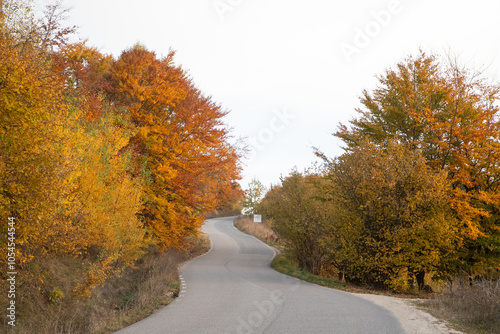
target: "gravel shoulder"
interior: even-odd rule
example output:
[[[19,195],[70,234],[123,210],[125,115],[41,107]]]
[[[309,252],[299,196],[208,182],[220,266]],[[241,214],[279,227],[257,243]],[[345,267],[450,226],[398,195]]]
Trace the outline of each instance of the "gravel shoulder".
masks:
[[[380,306],[385,308],[391,312],[397,317],[406,333],[409,334],[464,334],[448,327],[446,322],[438,319],[427,313],[417,308],[414,304],[419,299],[404,299],[388,296],[368,294],[362,294],[356,293],[355,295],[359,297],[372,302]]]

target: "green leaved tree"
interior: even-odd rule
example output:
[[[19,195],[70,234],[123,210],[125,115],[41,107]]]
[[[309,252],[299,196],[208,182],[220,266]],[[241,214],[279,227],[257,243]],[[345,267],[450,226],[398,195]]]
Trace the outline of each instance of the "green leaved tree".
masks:
[[[260,202],[264,196],[266,190],[264,185],[258,180],[255,178],[249,182],[248,188],[245,192],[244,204],[244,208],[243,213],[251,215],[257,213],[257,207]]]

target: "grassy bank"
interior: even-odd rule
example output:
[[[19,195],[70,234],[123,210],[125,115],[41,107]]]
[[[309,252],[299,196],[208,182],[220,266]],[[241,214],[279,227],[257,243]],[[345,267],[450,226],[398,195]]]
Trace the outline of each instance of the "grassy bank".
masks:
[[[148,255],[137,263],[135,268],[130,268],[124,271],[120,276],[109,280],[101,287],[95,289],[89,298],[81,299],[71,295],[71,281],[75,280],[79,274],[79,265],[74,258],[59,259],[47,264],[51,271],[58,272],[52,285],[58,287],[44,294],[28,291],[29,286],[23,286],[25,299],[20,305],[16,327],[8,330],[10,326],[2,325],[6,332],[23,334],[34,333],[46,334],[65,333],[85,333],[104,334],[111,333],[146,317],[158,309],[172,302],[179,292],[178,268],[181,263],[206,252],[209,248],[210,242],[205,235],[199,240],[192,242],[192,247],[187,251],[183,252],[171,250],[161,253],[152,248]]]
[[[259,223],[254,223],[250,217],[246,216],[241,216],[235,219],[234,224],[236,228],[243,232],[254,236],[277,250],[278,254],[272,261],[271,266],[276,270],[284,274],[301,279],[305,281],[328,287],[345,290],[349,290],[348,285],[344,282],[340,282],[330,278],[316,276],[304,270],[299,268],[298,264],[294,261],[285,247],[286,241],[279,237],[270,227],[267,222]],[[351,291],[355,291],[355,289],[351,287]]]

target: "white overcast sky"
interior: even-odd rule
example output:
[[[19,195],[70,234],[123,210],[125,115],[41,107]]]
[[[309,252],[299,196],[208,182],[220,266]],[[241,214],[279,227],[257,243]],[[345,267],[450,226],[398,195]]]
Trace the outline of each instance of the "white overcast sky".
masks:
[[[354,109],[360,106],[358,98],[363,89],[373,89],[377,83],[374,77],[420,49],[445,55],[449,50],[459,55],[462,63],[472,67],[485,69],[484,75],[494,81],[500,81],[500,2],[496,0],[457,1],[449,0],[346,0],[342,1],[312,0],[140,0],[68,0],[63,3],[71,8],[69,21],[79,27],[79,35],[102,52],[119,56],[120,52],[138,42],[160,55],[168,55],[169,48],[176,51],[176,62],[188,71],[199,88],[230,112],[226,120],[235,137],[246,137],[253,154],[245,163],[242,188],[255,176],[266,185],[278,183],[280,175],[287,175],[295,165],[301,170],[317,160],[311,147],[316,146],[332,157],[342,154],[341,142],[332,136],[339,122],[345,123],[355,115]]]

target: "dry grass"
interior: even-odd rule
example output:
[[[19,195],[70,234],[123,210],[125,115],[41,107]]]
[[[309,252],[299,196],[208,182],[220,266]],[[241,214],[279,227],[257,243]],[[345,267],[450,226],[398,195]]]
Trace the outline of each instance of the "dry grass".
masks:
[[[470,334],[500,333],[500,278],[494,279],[478,279],[471,281],[465,277],[458,277],[453,282],[448,284],[447,288],[441,293],[431,300],[424,303],[424,307],[437,316],[443,318],[456,325],[462,330]]]
[[[236,208],[231,208],[224,210],[215,210],[207,215],[206,218],[208,219],[224,217],[228,217],[237,216],[241,215],[241,207],[234,207]]]
[[[234,219],[234,226],[246,233],[252,235],[256,237],[262,241],[274,247],[279,248],[284,245],[284,240],[279,237],[271,228],[268,222],[256,223],[253,222],[253,218],[248,216],[240,216]]]
[[[54,286],[64,294],[63,298],[50,302],[50,295],[52,291],[38,291],[35,287],[28,284],[18,287],[23,293],[23,300],[19,300],[18,317],[16,327],[12,328],[4,323],[0,332],[7,332],[23,334],[34,333],[46,334],[89,333],[102,334],[111,333],[146,317],[159,308],[170,303],[178,294],[180,284],[178,278],[178,267],[180,263],[207,251],[210,243],[207,236],[203,236],[199,241],[193,242],[193,247],[187,252],[180,252],[172,250],[160,253],[154,249],[150,250],[149,255],[140,261],[134,269],[126,269],[121,276],[107,281],[103,286],[94,290],[91,297],[83,300],[71,296],[72,281],[77,281],[79,273],[77,260],[70,258],[45,263],[45,270],[54,274],[50,285]]]

